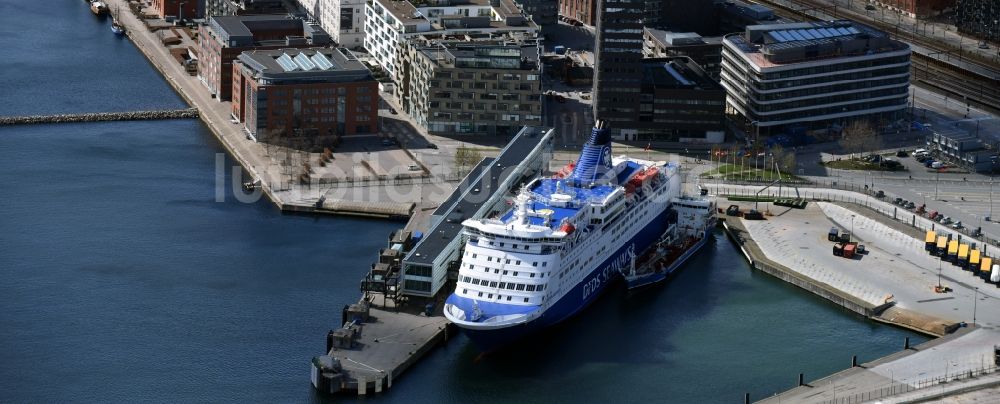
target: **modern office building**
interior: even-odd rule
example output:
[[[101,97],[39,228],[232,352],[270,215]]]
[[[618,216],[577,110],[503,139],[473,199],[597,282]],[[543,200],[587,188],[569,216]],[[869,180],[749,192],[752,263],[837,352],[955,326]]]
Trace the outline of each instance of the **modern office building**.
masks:
[[[205,0],[205,17],[220,16],[246,15],[259,14],[281,14],[289,11],[286,6],[284,0]]]
[[[189,19],[198,18],[198,1],[194,0],[153,0],[152,5],[156,15],[160,18],[166,18],[170,17],[180,19]]]
[[[408,1],[384,0],[374,0],[366,5],[364,46],[376,61],[395,82],[399,80],[396,74],[402,44],[410,38],[425,34],[453,35],[472,34],[494,34],[499,35],[515,32],[521,32],[530,37],[537,36],[539,26],[527,18],[518,5],[511,0],[440,0],[417,7]]]
[[[211,17],[207,24],[199,25],[199,52],[198,77],[215,97],[222,101],[230,101],[232,85],[232,63],[243,51],[285,48],[299,48],[329,45],[330,39],[317,23],[284,15],[248,15],[246,16],[221,16]]]
[[[652,28],[683,32],[696,32],[707,35],[714,35],[718,28],[718,13],[717,0],[644,0],[644,10],[642,20],[643,25]]]
[[[639,111],[639,105],[642,80],[643,37],[643,26],[641,21],[645,5],[642,0],[598,0],[598,18],[595,38],[593,94],[593,108],[595,119],[607,122],[613,135],[628,138],[637,133],[631,125]]]
[[[624,129],[632,129],[637,135],[632,140],[644,140],[689,143],[720,143],[724,141],[725,130],[724,128],[726,91],[691,59],[683,56],[644,59],[642,63],[642,79],[639,97],[639,111]]]
[[[958,2],[957,0],[875,0],[871,2],[877,6],[882,7],[894,13],[899,13],[914,18],[925,18],[935,16],[947,11],[953,10]],[[996,0],[991,1],[996,4]]]
[[[564,17],[592,26],[596,25],[597,11],[597,0],[559,0],[559,14]]]
[[[728,0],[717,4],[718,11],[719,25],[717,32],[722,35],[731,33],[744,31],[748,26],[755,25],[778,24],[799,22],[789,19],[780,17],[775,14],[771,8],[758,4],[750,3],[738,0]]]
[[[400,79],[395,87],[395,96],[402,104],[404,111],[429,133],[443,135],[477,134],[482,135],[512,135],[523,126],[536,126],[542,123],[541,98],[541,70],[537,43],[523,45],[506,43],[502,40],[469,41],[465,38],[411,39],[403,49],[398,75]]]
[[[890,39],[886,33],[851,21],[819,22],[750,26],[743,32],[724,36],[721,81],[727,92],[727,108],[758,127],[761,134],[779,134],[786,130],[836,128],[855,120],[868,120],[878,126],[890,123],[901,118],[907,106],[910,72],[910,49],[907,44]]]
[[[330,137],[377,132],[378,85],[367,68],[348,50],[341,48],[310,48],[244,51],[233,64],[232,96],[232,117],[243,123],[246,133],[257,141],[271,142],[283,137]]]
[[[992,41],[995,43],[1000,42],[1000,3],[996,0],[963,0],[958,3],[955,19],[956,25],[961,32],[975,36],[984,40]]]
[[[688,56],[712,77],[718,79],[721,69],[722,37],[705,37],[693,32],[673,32],[660,30],[646,27],[644,31],[644,45],[643,52],[645,57],[650,58],[681,56]]]
[[[557,23],[557,17],[559,13],[559,0],[521,0],[516,2],[525,15],[530,18],[533,22],[539,25],[547,25]]]

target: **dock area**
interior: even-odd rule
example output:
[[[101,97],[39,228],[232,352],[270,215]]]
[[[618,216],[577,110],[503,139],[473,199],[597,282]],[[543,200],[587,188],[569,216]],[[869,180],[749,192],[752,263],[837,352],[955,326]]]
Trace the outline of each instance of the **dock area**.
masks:
[[[755,208],[764,213],[763,220],[751,220],[738,216],[727,216],[723,226],[755,270],[762,271],[806,290],[867,318],[920,332],[937,338],[915,347],[903,344],[901,352],[860,364],[857,357],[846,370],[818,380],[809,381],[801,374],[798,386],[760,402],[856,403],[876,400],[880,402],[909,402],[970,395],[970,400],[989,391],[1000,392],[1000,377],[996,347],[1000,345],[1000,310],[996,310],[1000,287],[925,251],[925,230],[933,227],[942,234],[957,234],[942,226],[924,222],[924,218],[862,194],[840,191],[834,194],[816,189],[787,190],[778,191],[782,197],[806,196],[806,207],[796,208],[719,198],[719,207],[736,204],[745,212]],[[865,253],[850,258],[834,255],[828,238],[831,228],[850,233],[852,241],[865,245]],[[709,186],[715,193],[737,195],[750,186]],[[945,294],[935,291],[939,283],[949,289]],[[994,250],[980,244],[984,251]]]
[[[350,307],[367,307],[365,315],[345,308],[345,322],[358,321],[359,327],[355,328],[360,335],[351,342],[350,336],[332,329],[327,340],[329,349],[326,355],[319,356],[313,359],[311,377],[312,384],[319,391],[326,393],[342,393],[364,395],[370,392],[380,393],[390,388],[394,380],[436,346],[443,343],[456,332],[453,325],[438,311],[429,315],[407,306],[397,307],[390,300],[383,300],[381,296],[374,294]]]

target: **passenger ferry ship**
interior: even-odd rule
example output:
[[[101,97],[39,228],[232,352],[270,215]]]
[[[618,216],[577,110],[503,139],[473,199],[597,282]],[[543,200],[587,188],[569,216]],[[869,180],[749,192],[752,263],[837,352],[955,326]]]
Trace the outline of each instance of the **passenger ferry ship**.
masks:
[[[672,203],[679,201],[681,182],[678,164],[623,157],[612,158],[610,134],[599,120],[578,159],[551,178],[539,178],[532,181],[514,197],[512,209],[500,218],[465,220],[462,233],[467,237],[455,292],[446,301],[444,311],[446,317],[461,328],[484,350],[491,350],[571,317],[592,302],[613,282],[627,272],[635,274],[636,256],[656,246],[677,222],[677,212],[670,209]],[[714,213],[714,205],[710,203],[706,207]]]

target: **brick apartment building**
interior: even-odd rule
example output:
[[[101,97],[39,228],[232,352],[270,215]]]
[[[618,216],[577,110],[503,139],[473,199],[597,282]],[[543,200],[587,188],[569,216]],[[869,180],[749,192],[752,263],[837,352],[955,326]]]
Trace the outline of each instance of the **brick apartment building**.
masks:
[[[198,0],[153,0],[152,5],[158,17],[162,19],[169,16],[181,19],[187,19],[198,18]]]
[[[584,24],[592,26],[596,24],[597,13],[596,10],[597,0],[559,0],[559,14],[565,17],[578,21]]]
[[[198,77],[215,97],[222,101],[231,100],[233,62],[243,51],[288,48],[302,48],[328,45],[331,41],[329,35],[315,23],[296,18],[291,18],[286,15],[251,15],[247,16],[215,16],[199,27],[199,50]]]
[[[248,135],[261,142],[278,142],[284,137],[334,138],[345,135],[378,132],[378,84],[370,72],[350,51],[343,48],[320,48],[290,49],[244,51],[233,64],[232,97],[232,116],[244,124],[244,129]]]

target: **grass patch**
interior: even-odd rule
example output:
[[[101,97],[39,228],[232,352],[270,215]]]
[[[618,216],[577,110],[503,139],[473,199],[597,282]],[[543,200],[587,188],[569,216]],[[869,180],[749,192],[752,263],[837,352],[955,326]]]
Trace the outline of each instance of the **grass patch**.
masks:
[[[724,178],[732,180],[753,181],[773,181],[779,179],[779,174],[773,170],[755,169],[751,167],[742,166],[734,164],[724,164],[716,169],[701,174],[701,177],[712,178]],[[786,181],[802,181],[802,179],[792,174],[781,172],[780,179]]]
[[[896,166],[892,167],[882,164],[874,163],[861,159],[837,160],[824,162],[821,164],[829,168],[848,170],[877,171],[907,171],[905,167],[900,164]]]

